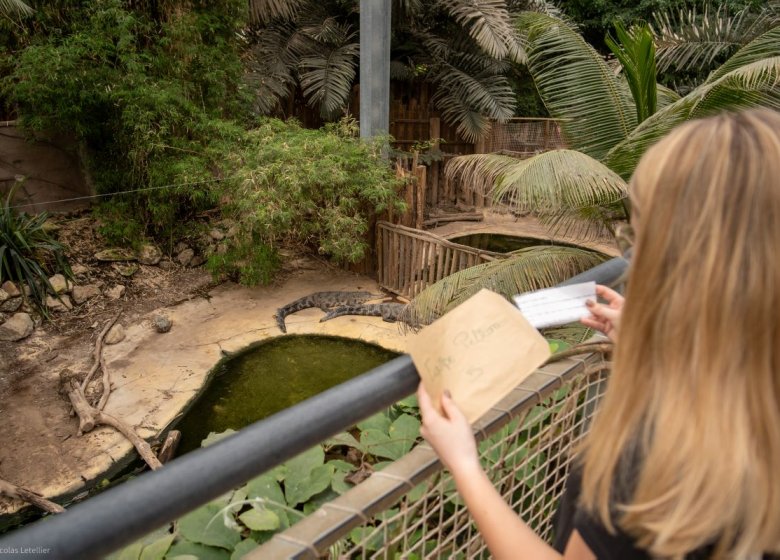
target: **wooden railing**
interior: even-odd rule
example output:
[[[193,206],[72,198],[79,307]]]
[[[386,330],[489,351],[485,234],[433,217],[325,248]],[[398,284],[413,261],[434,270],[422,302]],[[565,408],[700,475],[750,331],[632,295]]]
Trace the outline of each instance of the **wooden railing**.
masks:
[[[505,255],[453,243],[431,233],[387,222],[381,221],[377,223],[377,270],[378,282],[381,287],[404,297],[413,298],[428,286],[458,271],[486,262],[505,257]]]

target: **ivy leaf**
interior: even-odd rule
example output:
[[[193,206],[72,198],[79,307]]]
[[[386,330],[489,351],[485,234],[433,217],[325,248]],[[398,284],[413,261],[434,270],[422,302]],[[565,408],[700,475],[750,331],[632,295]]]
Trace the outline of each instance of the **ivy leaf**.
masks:
[[[280,528],[280,519],[274,512],[269,509],[252,508],[239,516],[239,520],[247,527],[252,530],[259,531],[272,531]]]
[[[206,545],[214,546],[230,550],[241,540],[240,535],[235,531],[225,526],[221,509],[217,504],[210,503],[186,515],[179,520],[179,533],[189,541]]]

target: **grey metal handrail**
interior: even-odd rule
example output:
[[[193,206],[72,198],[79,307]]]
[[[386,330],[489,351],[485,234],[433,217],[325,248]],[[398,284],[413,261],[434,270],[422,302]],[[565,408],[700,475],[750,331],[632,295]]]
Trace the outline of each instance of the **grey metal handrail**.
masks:
[[[414,392],[419,382],[417,371],[408,355],[403,355],[364,374],[253,424],[211,446],[194,451],[173,461],[160,470],[146,472],[134,479],[106,491],[68,509],[65,513],[47,517],[0,538],[0,558],[6,554],[23,554],[25,558],[80,559],[101,558],[293,457],[314,445],[346,429]],[[624,273],[628,262],[622,258],[615,258],[568,280],[563,285],[587,281],[611,284]]]

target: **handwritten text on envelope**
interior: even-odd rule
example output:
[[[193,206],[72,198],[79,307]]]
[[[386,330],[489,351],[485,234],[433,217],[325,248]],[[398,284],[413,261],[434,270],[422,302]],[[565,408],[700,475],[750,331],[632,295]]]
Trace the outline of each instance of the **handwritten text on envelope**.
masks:
[[[408,341],[407,348],[434,403],[439,407],[441,393],[447,388],[458,406],[472,424],[551,356],[548,343],[511,303],[496,293],[483,289],[462,304],[422,330]]]

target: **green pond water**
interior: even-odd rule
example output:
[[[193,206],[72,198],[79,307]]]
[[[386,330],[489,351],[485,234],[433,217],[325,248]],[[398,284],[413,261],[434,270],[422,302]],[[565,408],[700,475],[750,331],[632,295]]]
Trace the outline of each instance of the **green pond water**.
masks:
[[[398,353],[358,340],[332,336],[312,335],[286,335],[253,345],[220,363],[214,378],[203,394],[176,426],[183,434],[178,450],[179,455],[197,448],[210,432],[222,432],[228,429],[237,430],[374,368],[396,357]]]
[[[547,245],[553,245],[551,241],[542,239],[487,233],[478,233],[452,238],[449,241],[475,248],[500,253],[505,253],[534,246]],[[555,241],[555,245],[563,246],[576,247],[575,245]]]

